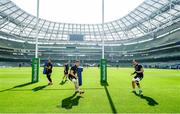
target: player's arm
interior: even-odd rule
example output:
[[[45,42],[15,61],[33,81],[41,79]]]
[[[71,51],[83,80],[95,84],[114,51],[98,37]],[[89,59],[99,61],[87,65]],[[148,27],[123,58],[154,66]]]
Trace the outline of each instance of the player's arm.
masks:
[[[142,69],[141,67],[140,71],[135,71],[138,73],[143,73],[144,71],[143,67]]]
[[[136,72],[135,70],[133,73],[130,74],[132,75],[136,74]]]
[[[51,64],[48,68],[49,69],[51,69],[52,68]]]

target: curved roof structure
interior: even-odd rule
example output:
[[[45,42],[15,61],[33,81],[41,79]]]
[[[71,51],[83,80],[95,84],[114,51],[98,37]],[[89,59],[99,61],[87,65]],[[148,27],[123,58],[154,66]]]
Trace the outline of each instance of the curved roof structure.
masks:
[[[180,20],[179,16],[180,16],[180,0],[146,0],[133,11],[127,15],[120,19],[105,23],[104,27],[105,37],[105,42],[112,41],[119,41],[129,39],[138,38],[145,35],[149,34],[160,29],[170,25]],[[8,38],[8,36],[13,36],[14,40],[27,41],[34,42],[36,33],[36,22],[37,18],[33,15],[29,14],[22,9],[15,5],[12,1],[8,0],[0,0],[0,31],[4,36],[4,37]],[[39,22],[37,26],[38,32],[38,37],[40,42],[44,42],[49,41],[58,43],[59,42],[70,42],[70,35],[83,35],[83,42],[100,42],[103,32],[102,28],[102,24],[82,24],[64,23],[54,22],[42,19],[39,19]]]

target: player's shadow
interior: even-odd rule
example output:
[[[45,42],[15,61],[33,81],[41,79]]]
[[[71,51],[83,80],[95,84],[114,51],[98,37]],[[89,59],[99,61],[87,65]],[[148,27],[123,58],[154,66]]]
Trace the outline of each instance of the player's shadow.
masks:
[[[22,87],[27,86],[33,84],[32,82],[27,82],[29,83],[26,83],[14,86],[14,87],[2,90],[0,92],[9,91],[13,89]]]
[[[65,109],[72,109],[73,106],[78,106],[80,98],[83,98],[81,96],[76,96],[77,93],[74,93],[73,95],[62,100],[61,104],[62,103],[61,106],[62,108],[65,108]],[[75,96],[76,96],[76,97]]]
[[[34,92],[41,90],[47,87],[49,85],[42,85],[44,86],[39,86],[32,89]]]
[[[148,105],[153,106],[155,106],[159,104],[157,101],[152,98],[148,96],[140,95],[134,92],[134,94],[142,99],[146,100],[148,104]]]
[[[64,85],[67,81],[66,79],[65,81],[61,81],[60,84],[60,85]]]

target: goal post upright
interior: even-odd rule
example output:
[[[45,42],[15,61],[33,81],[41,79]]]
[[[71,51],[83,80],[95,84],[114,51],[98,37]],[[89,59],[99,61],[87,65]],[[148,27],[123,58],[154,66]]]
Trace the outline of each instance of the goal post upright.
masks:
[[[100,74],[100,82],[103,83],[107,83],[107,59],[106,61],[105,56],[104,52],[105,54],[104,49],[105,51],[104,46],[104,39],[105,35],[104,30],[104,0],[102,0],[102,56],[100,64],[100,71],[101,69]]]
[[[31,82],[34,83],[39,81],[39,72],[40,62],[40,58],[38,58],[38,30],[39,16],[39,0],[37,0],[37,12],[36,23],[35,28],[36,32],[35,39],[35,56],[36,57],[32,58],[32,78]]]

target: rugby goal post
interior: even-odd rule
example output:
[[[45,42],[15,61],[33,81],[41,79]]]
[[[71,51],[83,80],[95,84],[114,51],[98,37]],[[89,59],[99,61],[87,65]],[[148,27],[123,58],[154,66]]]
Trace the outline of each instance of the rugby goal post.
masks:
[[[32,78],[31,82],[34,83],[38,82],[39,80],[39,72],[40,62],[40,58],[33,58],[32,61]]]
[[[100,79],[101,83],[107,83],[107,60],[105,59],[101,59],[100,70],[101,70],[100,73],[101,78]]]

